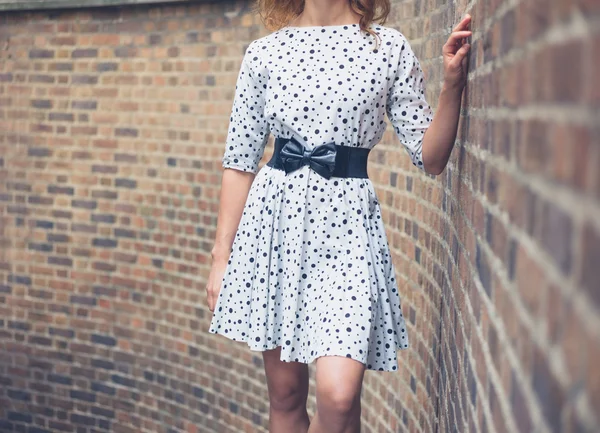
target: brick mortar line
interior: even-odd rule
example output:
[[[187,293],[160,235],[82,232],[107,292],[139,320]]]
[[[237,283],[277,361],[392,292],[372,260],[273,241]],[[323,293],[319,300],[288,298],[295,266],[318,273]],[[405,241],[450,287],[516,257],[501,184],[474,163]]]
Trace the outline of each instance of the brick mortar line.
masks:
[[[591,106],[585,106],[578,102],[573,102],[570,104],[561,103],[557,101],[543,102],[545,101],[534,101],[528,105],[522,105],[518,107],[512,107],[496,105],[492,106],[483,106],[474,108],[468,107],[468,117],[472,119],[477,119],[486,121],[507,120],[511,121],[534,120],[543,121],[548,124],[556,123],[566,125],[586,126],[593,129],[598,123],[598,113]],[[474,143],[466,142],[470,147],[479,148]],[[490,155],[496,155],[487,150]]]

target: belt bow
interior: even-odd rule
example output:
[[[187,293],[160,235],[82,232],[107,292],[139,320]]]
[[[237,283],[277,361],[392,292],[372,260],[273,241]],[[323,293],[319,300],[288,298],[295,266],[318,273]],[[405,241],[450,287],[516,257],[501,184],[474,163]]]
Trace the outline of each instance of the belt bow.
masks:
[[[305,165],[309,165],[312,169],[322,176],[328,179],[332,176],[335,166],[337,149],[335,143],[331,142],[317,146],[312,149],[308,149],[292,136],[282,147],[280,156],[285,172],[288,173],[298,169]]]

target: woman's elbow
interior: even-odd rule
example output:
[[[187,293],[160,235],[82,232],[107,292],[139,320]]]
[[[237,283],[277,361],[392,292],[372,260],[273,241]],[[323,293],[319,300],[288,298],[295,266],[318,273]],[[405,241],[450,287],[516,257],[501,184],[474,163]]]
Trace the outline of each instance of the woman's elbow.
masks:
[[[446,164],[441,163],[427,162],[423,161],[423,168],[426,173],[430,175],[434,175],[436,176],[441,174],[444,170],[446,166]]]

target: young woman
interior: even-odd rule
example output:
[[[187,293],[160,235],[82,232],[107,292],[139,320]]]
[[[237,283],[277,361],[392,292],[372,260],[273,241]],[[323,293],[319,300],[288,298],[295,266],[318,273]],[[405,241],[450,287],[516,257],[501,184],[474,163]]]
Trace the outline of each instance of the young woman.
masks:
[[[444,171],[456,136],[462,90],[466,82],[466,38],[470,36],[468,14],[453,30],[443,48],[444,80],[435,116],[425,97],[424,72],[402,32],[375,22],[384,22],[390,9],[389,0],[264,0],[257,3],[266,25],[275,31],[251,42],[246,50],[238,77],[224,155],[219,215],[207,292],[208,306],[213,315],[209,331],[243,342],[263,355],[270,402],[270,433],[360,433],[360,398],[364,370],[397,371],[396,351],[410,347],[379,203],[366,169],[368,153],[380,140],[389,120],[415,166],[434,176]],[[306,408],[308,388],[308,364],[316,360],[316,414],[310,420]],[[258,165],[270,134],[276,136],[273,157],[259,170]]]

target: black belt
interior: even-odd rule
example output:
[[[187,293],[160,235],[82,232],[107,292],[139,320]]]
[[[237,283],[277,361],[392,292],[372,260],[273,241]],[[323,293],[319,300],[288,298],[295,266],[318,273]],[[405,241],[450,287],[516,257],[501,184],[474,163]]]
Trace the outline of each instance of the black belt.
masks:
[[[289,138],[277,137],[272,158],[266,163],[271,167],[283,170],[288,173],[308,164],[315,171],[324,177],[347,177],[368,178],[367,163],[370,148],[364,148],[344,146],[331,142],[317,146],[312,149],[308,149],[293,137]]]

